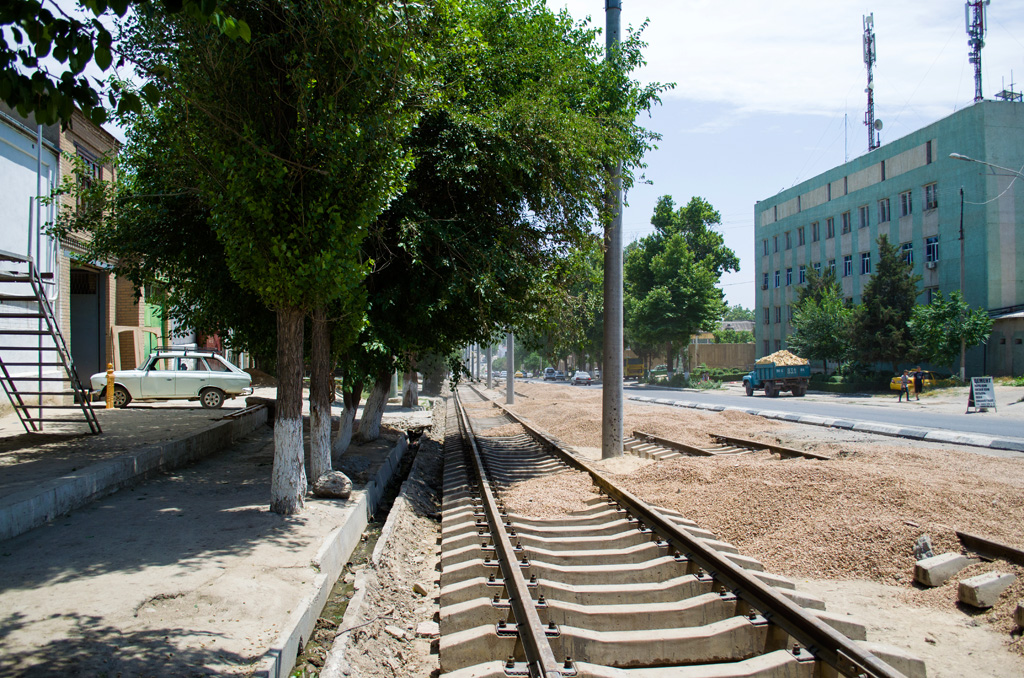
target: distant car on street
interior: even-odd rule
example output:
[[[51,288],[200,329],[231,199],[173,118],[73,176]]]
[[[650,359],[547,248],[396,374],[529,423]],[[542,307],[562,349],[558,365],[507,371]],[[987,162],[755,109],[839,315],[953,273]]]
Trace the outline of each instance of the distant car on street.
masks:
[[[922,371],[923,377],[923,387],[930,389],[935,387],[939,381],[945,378],[930,371]],[[891,378],[890,385],[890,390],[897,391],[901,391],[901,373]],[[914,372],[912,371],[908,373],[910,380],[910,390],[913,391],[913,378]]]
[[[251,376],[228,361],[217,351],[186,346],[168,346],[154,351],[137,369],[115,371],[113,401],[114,407],[125,408],[134,400],[150,402],[175,399],[199,401],[203,408],[220,408],[227,397],[252,394]],[[105,399],[107,376],[105,371],[89,377],[92,396]]]
[[[556,381],[566,381],[566,376],[564,372],[560,370],[556,370],[553,379]]]
[[[515,378],[523,378],[524,376],[523,372],[518,370],[515,373]]]
[[[578,385],[583,384],[589,385],[593,382],[590,374],[584,371],[576,371],[571,379],[571,383],[574,385]]]
[[[555,378],[556,371],[553,367],[549,367],[544,370],[543,374],[543,378],[545,381],[554,380]]]

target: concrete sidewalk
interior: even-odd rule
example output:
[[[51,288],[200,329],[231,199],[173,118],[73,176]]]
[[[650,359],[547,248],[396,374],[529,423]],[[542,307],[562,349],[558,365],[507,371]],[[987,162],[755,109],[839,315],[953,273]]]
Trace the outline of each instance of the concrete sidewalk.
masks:
[[[286,518],[268,512],[273,451],[272,429],[261,425],[226,448],[180,471],[163,470],[143,483],[102,498],[20,536],[0,542],[0,675],[138,675],[181,676],[222,674],[285,676],[303,637],[308,638],[327,594],[356,544],[406,449],[404,436],[350,449],[342,458],[342,469],[358,481],[348,501],[310,499],[303,514]],[[69,437],[36,434],[37,448],[13,445],[6,437],[0,455],[6,466],[0,492],[4,499],[32,490],[34,479],[71,477],[91,468],[118,463],[155,446],[173,445],[209,428],[231,423],[208,421],[230,413],[179,407],[107,411],[103,436]],[[389,410],[389,418],[429,425],[429,413]],[[118,420],[131,421],[119,429]]]

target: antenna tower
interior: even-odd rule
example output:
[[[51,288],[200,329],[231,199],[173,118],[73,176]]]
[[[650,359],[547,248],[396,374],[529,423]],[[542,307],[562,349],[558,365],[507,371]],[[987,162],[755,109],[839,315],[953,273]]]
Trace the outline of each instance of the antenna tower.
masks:
[[[1024,102],[1024,94],[1015,91],[1014,88],[1015,84],[1013,82],[1013,73],[1011,70],[1011,84],[1009,89],[1005,89],[1005,80],[1004,83],[1004,89],[995,95],[996,98],[1004,101],[1017,102]]]
[[[873,13],[863,17],[864,34],[863,39],[864,62],[867,68],[867,110],[865,114],[864,123],[868,129],[869,151],[874,150],[880,146],[878,131],[882,128],[882,120],[875,120],[873,69],[876,59],[876,39],[873,28]]]
[[[967,0],[965,7],[965,17],[966,31],[969,37],[968,44],[970,48],[969,61],[974,66],[975,76],[975,93],[974,102],[983,101],[982,90],[981,51],[984,46],[984,38],[987,31],[987,7],[991,0]]]

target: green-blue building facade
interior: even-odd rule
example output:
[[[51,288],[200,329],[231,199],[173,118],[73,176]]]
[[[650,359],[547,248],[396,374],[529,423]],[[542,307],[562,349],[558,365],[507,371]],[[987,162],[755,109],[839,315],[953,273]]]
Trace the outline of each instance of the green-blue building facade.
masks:
[[[946,294],[960,288],[960,251],[961,187],[964,195],[963,216],[965,276],[964,297],[971,306],[987,308],[996,323],[987,344],[967,351],[967,376],[1024,374],[1024,180],[1015,173],[949,157],[953,153],[1024,172],[1024,103],[984,100],[782,192],[755,205],[756,336],[758,357],[785,347],[798,290],[808,269],[834,267],[845,297],[857,304],[877,262],[877,239],[883,234],[911,260],[914,273],[921,276],[919,303],[927,303],[937,290]]]

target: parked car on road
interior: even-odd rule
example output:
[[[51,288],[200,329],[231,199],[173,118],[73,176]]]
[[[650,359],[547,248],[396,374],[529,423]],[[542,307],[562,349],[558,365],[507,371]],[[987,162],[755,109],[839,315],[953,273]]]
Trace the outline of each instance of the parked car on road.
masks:
[[[518,369],[515,373],[515,378],[523,378],[524,376],[523,372],[519,370]]]
[[[571,383],[574,385],[584,384],[589,385],[592,383],[592,379],[588,372],[582,371],[576,371],[571,379]]]
[[[543,378],[546,381],[555,379],[556,370],[552,367],[549,367],[544,369]]]
[[[186,346],[168,346],[154,351],[137,369],[115,371],[113,401],[114,407],[125,408],[133,401],[156,401],[176,399],[199,401],[204,408],[220,408],[226,398],[251,394],[251,376],[229,362],[217,351]],[[91,393],[94,397],[106,398],[107,372],[101,372],[90,376]]]
[[[553,379],[556,381],[566,381],[566,376],[564,372],[560,370],[556,370]]]
[[[931,371],[922,371],[923,377],[923,388],[933,388],[937,386],[939,381],[945,378]],[[890,382],[890,390],[897,391],[901,390],[901,373],[893,377]],[[913,391],[913,378],[914,372],[912,371],[908,373],[910,380],[910,390]]]

